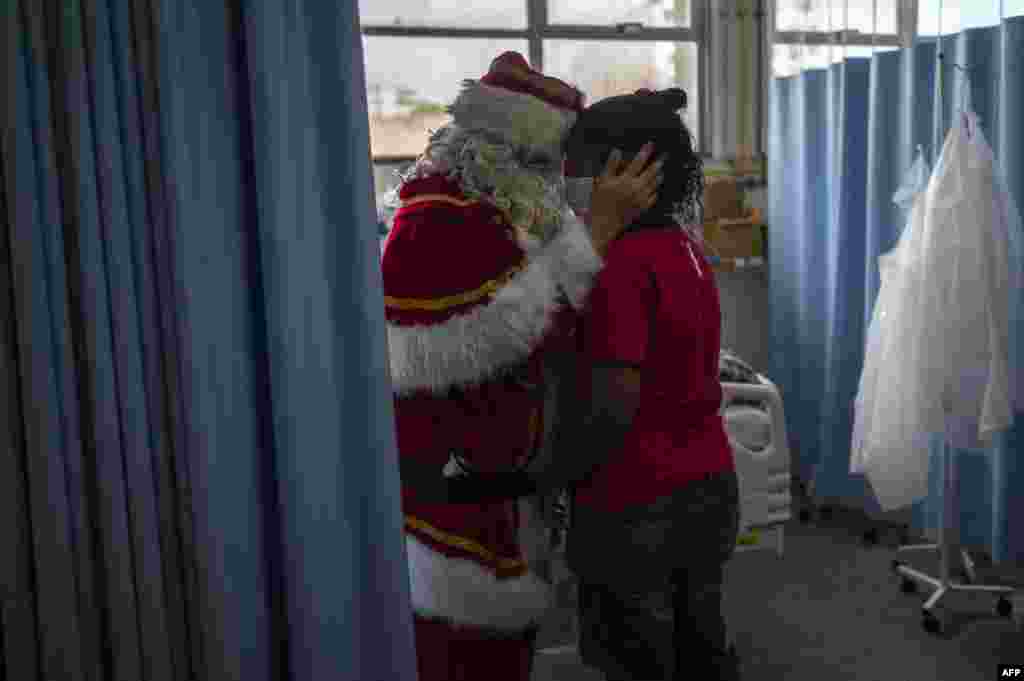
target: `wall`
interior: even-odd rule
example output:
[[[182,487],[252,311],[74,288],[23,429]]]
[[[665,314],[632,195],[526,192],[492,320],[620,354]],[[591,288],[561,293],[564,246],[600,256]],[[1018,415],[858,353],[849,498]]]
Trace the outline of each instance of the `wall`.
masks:
[[[769,317],[768,312],[768,280],[767,271],[764,267],[716,272],[716,279],[719,285],[722,311],[722,347],[727,348],[752,365],[755,370],[765,371],[768,364]],[[766,192],[764,187],[747,188],[746,199],[749,207],[761,209],[763,215],[766,205]],[[771,234],[769,226],[769,239]]]

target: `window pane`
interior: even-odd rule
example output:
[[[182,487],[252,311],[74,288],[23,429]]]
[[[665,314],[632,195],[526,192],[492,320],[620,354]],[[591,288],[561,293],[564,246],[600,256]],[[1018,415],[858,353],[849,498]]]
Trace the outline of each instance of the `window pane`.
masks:
[[[688,27],[692,25],[691,14],[691,0],[548,0],[548,21],[553,24],[613,25],[628,22],[640,22],[649,27]]]
[[[997,26],[1000,22],[999,0],[941,0],[919,0],[919,36],[934,36],[940,33],[940,18],[941,20],[941,35],[947,35],[973,28]],[[1005,3],[1004,10],[1007,16],[1012,15],[1010,8],[1015,4],[1012,0]],[[1024,2],[1017,0],[1016,4],[1022,5],[1021,9],[1024,10]],[[942,11],[941,18],[939,14],[940,4]]]
[[[871,58],[876,51],[882,51],[870,46],[851,45],[837,48],[835,51],[841,55],[840,59],[851,58]]]
[[[389,191],[397,187],[400,181],[398,174],[405,171],[412,165],[411,161],[399,163],[387,163],[378,161],[373,163],[374,179],[374,189],[378,212],[378,230],[382,237],[386,230],[381,209],[383,196]]]
[[[863,47],[858,50],[854,46],[838,45],[831,45],[826,49],[829,64],[835,64],[840,63],[849,56],[870,56],[871,52],[871,46]]]
[[[846,22],[846,29],[858,30],[866,34],[872,33],[893,35],[898,32],[898,0],[877,0],[877,7],[874,0],[848,0],[848,18]],[[840,28],[844,25],[843,16],[843,0],[833,0],[833,16],[838,18],[837,24]]]
[[[846,29],[857,30],[867,34],[875,33],[892,35],[898,32],[898,0],[861,0],[778,0],[777,6],[776,29],[782,31],[833,31]]]
[[[832,14],[831,0],[777,0],[776,8],[776,29],[780,31],[828,31],[837,29],[838,18]]]
[[[389,162],[376,161],[374,164],[374,181],[375,193],[378,197],[383,194],[397,187],[400,181],[399,174],[408,170],[414,161],[407,161],[395,163]]]
[[[466,2],[462,0],[418,0],[414,3],[407,0],[359,0],[359,13],[361,26],[438,26],[442,27],[522,29],[526,27],[526,0],[488,0],[484,2]]]
[[[834,64],[839,63],[848,58],[870,58],[875,54],[892,51],[898,51],[901,47],[890,45],[879,45],[875,46],[865,45],[836,45],[831,47],[830,62]]]
[[[785,77],[795,75],[804,70],[826,68],[832,63],[832,45],[775,44],[773,48],[773,56],[772,71],[774,77]]]
[[[1003,0],[1003,9],[1004,17],[1024,16],[1024,0]]]
[[[641,88],[658,89],[680,87],[686,91],[688,98],[688,109],[681,114],[699,146],[699,127],[700,94],[698,90],[698,48],[696,43],[603,41],[550,40],[543,42],[545,73],[571,83],[585,93],[587,104],[612,96],[631,93]]]
[[[918,12],[918,36],[935,36],[941,34],[946,35],[960,31],[961,20],[961,0],[920,0]],[[968,4],[978,0],[968,0]]]
[[[430,130],[439,128],[450,120],[443,108],[454,100],[463,79],[478,79],[485,74],[492,60],[504,51],[515,50],[526,56],[529,50],[526,41],[501,39],[428,38],[362,36],[367,76],[367,97],[372,155],[377,156],[417,156],[425,149]]]

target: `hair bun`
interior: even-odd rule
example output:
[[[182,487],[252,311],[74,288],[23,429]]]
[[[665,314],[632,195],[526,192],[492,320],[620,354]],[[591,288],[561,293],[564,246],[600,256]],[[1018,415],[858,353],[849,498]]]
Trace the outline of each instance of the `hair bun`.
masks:
[[[678,111],[687,108],[687,95],[685,91],[680,88],[671,88],[659,91],[657,95],[663,100],[666,105],[674,111]]]

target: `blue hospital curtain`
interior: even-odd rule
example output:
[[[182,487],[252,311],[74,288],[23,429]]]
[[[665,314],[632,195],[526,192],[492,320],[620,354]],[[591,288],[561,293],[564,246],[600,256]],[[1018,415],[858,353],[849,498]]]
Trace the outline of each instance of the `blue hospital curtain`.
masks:
[[[361,45],[355,3],[173,0],[8,0],[0,9],[4,97],[0,106],[0,557],[0,678],[21,681],[220,681],[415,679],[414,656],[380,285]]]
[[[853,407],[863,362],[865,335],[879,288],[877,257],[895,246],[905,217],[891,200],[920,148],[932,165],[963,98],[965,82],[949,64],[953,62],[970,67],[970,100],[1003,168],[1017,203],[1024,204],[1024,143],[1019,123],[1024,112],[1024,80],[1019,77],[1024,45],[1024,17],[1012,17],[993,27],[971,29],[940,39],[945,66],[938,66],[939,40],[922,38],[910,49],[876,53],[870,58],[848,58],[826,69],[812,69],[795,76],[773,79],[770,86],[769,186],[771,339],[770,370],[786,399],[788,424],[800,474],[809,481],[816,501],[857,507],[874,514],[879,508],[864,477],[849,475]],[[955,452],[960,472],[961,542],[987,549],[996,560],[1024,560],[1024,523],[1010,520],[1024,517],[1024,501],[1010,492],[1024,485],[1024,423],[1019,415],[1014,427],[983,452]],[[941,439],[935,439],[931,459],[931,493],[910,511],[917,530],[933,531],[941,521],[943,479]],[[1020,346],[1024,345],[1023,309],[1016,309],[1011,362],[1021,368]]]

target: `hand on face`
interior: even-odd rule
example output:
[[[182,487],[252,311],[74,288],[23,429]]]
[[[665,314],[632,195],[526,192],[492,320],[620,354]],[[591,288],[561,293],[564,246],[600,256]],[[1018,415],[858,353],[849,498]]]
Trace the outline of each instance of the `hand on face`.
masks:
[[[590,210],[590,223],[591,237],[598,252],[603,253],[609,243],[613,240],[635,220],[656,203],[658,188],[662,180],[661,169],[665,161],[665,156],[652,163],[648,163],[654,152],[653,144],[648,142],[628,164],[624,163],[620,151],[614,150],[608,160],[601,175],[595,178]]]

